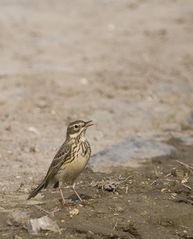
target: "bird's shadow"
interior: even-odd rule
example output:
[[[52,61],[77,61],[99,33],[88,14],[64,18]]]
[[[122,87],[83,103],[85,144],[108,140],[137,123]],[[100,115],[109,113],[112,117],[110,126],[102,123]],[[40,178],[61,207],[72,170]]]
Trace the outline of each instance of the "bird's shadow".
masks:
[[[73,201],[73,202],[78,201],[80,201],[76,194],[72,194],[68,196],[67,199]],[[83,200],[87,200],[92,199],[92,197],[86,194],[80,194],[81,199]]]

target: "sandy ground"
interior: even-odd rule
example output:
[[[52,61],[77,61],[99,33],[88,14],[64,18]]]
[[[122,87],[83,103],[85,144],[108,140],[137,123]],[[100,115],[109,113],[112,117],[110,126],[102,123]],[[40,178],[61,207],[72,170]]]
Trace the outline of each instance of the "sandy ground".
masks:
[[[193,82],[192,78],[193,72],[193,4],[191,0],[184,1],[176,0],[158,1],[150,0],[145,1],[111,0],[41,1],[0,0],[0,51],[0,159],[1,195],[0,220],[2,224],[0,231],[4,237],[12,237],[15,231],[22,237],[27,238],[27,233],[13,224],[7,225],[5,215],[15,208],[27,208],[31,217],[37,217],[44,214],[23,202],[30,189],[40,181],[47,169],[57,149],[64,140],[66,127],[69,122],[76,119],[93,120],[96,124],[87,134],[92,146],[93,154],[97,155],[100,162],[100,153],[113,145],[118,145],[129,137],[143,137],[144,142],[149,139],[159,138],[160,140],[179,137],[183,138],[192,135],[193,115]],[[152,165],[147,164],[133,173],[132,190],[125,193],[126,181],[118,194],[103,192],[91,186],[90,194],[94,201],[85,199],[86,206],[82,206],[79,215],[71,220],[68,216],[67,208],[55,215],[59,225],[63,214],[66,225],[60,228],[67,228],[63,235],[67,237],[76,233],[84,238],[129,238],[153,238],[158,234],[163,238],[162,232],[170,238],[191,238],[190,234],[183,235],[179,228],[183,225],[182,231],[192,227],[187,219],[174,225],[158,225],[159,216],[165,218],[166,208],[175,208],[169,212],[179,216],[183,210],[190,210],[190,203],[176,203],[167,201],[170,194],[157,192],[151,183],[144,187],[139,183],[149,177],[156,177]],[[114,205],[113,198],[117,196],[118,202],[123,197],[121,208],[128,206],[130,210],[123,209],[125,213],[123,217],[119,215],[117,221],[107,220],[113,216]],[[176,148],[177,155],[186,154],[185,160],[191,164],[191,146],[172,145]],[[161,199],[159,203],[154,205],[153,216],[144,222],[139,210],[147,206],[147,216],[156,196]],[[170,166],[170,156],[164,156],[162,174],[167,175],[172,167],[176,167],[175,159]],[[108,175],[87,171],[89,182],[101,180]],[[86,234],[87,228],[78,222],[87,220],[91,214],[91,228],[94,235]],[[107,232],[98,232],[104,214],[109,226]],[[126,178],[132,168],[112,174],[114,181],[119,174]],[[97,214],[98,208],[102,201],[107,211]],[[146,205],[140,204],[149,192],[151,200]],[[135,211],[134,224],[130,223],[131,211]],[[83,185],[87,185],[85,180],[80,189],[89,195]],[[117,161],[127,160],[123,154]],[[22,186],[23,191],[17,194],[16,190]],[[50,206],[57,206],[57,198]],[[151,158],[152,154],[146,153],[145,158]],[[47,211],[52,209],[47,205],[43,204]],[[187,139],[193,144],[192,138]],[[75,201],[75,208],[79,205]],[[128,152],[131,150],[128,143]]]

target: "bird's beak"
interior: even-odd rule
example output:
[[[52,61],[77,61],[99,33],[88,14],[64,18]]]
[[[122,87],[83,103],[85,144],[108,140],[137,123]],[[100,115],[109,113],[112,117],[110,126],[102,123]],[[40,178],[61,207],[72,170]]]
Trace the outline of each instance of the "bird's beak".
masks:
[[[92,120],[88,121],[87,120],[85,127],[89,127],[94,125],[92,122]]]

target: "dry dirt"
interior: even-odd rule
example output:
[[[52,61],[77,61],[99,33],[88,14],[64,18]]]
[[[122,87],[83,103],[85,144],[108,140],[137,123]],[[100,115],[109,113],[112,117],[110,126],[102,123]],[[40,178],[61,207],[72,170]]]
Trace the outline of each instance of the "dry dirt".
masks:
[[[189,168],[192,162],[193,149],[189,146],[184,146],[180,142],[173,139],[169,143],[173,144],[177,149],[176,153],[172,156],[156,158],[137,169],[127,168],[115,168],[113,172],[109,174],[101,173],[93,173],[88,167],[80,177],[77,188],[84,201],[80,202],[69,188],[64,189],[67,201],[67,205],[63,206],[59,194],[58,190],[46,190],[34,199],[26,202],[26,185],[24,183],[13,193],[1,195],[1,207],[0,228],[1,238],[34,238],[34,235],[28,235],[26,223],[29,219],[48,216],[58,224],[59,228],[58,232],[43,231],[38,234],[37,238],[90,238],[134,238],[154,239],[153,238],[167,239],[193,238],[193,196],[192,192],[193,184],[193,167]],[[186,163],[185,166],[178,162]]]
[[[178,0],[135,0],[77,0],[73,1],[63,0],[36,0],[32,1],[16,0],[0,0],[0,7],[0,121],[0,232],[1,238],[12,238],[17,235],[23,238],[32,238],[26,230],[23,222],[18,224],[12,221],[12,212],[17,209],[34,218],[48,214],[56,221],[61,229],[62,234],[42,232],[38,237],[58,238],[193,238],[192,189],[192,174],[177,163],[176,159],[192,165],[192,150],[193,140],[189,136],[193,134],[193,27],[193,2],[189,0],[184,1]],[[189,140],[190,147],[175,140],[169,142],[176,147],[176,153],[169,156],[159,157],[137,169],[129,168],[117,168],[110,174],[85,171],[79,180],[78,190],[86,195],[82,205],[75,199],[70,207],[62,208],[58,199],[58,192],[44,191],[45,198],[39,197],[30,203],[25,200],[30,189],[39,182],[45,173],[57,149],[64,139],[67,122],[77,119],[92,120],[97,124],[88,133],[93,153],[100,157],[100,152],[112,145],[118,145],[130,136],[146,139],[157,137],[161,139],[178,138]],[[122,182],[114,193],[93,186],[94,182],[105,180],[109,177],[116,183]],[[79,208],[79,214],[70,218],[69,214],[70,208]],[[62,209],[51,215],[55,208]],[[71,196],[71,190],[67,189],[66,194]],[[119,157],[116,162],[123,163]],[[129,177],[125,182],[120,181]]]

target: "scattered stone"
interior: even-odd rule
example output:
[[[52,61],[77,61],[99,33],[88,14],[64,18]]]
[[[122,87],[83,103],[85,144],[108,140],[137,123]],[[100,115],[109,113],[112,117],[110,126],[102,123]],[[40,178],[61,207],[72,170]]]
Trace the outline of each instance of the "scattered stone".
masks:
[[[23,238],[17,235],[16,236],[15,234],[14,239],[21,239]]]
[[[48,103],[44,100],[39,100],[36,104],[37,107],[41,109],[43,109],[47,107],[48,105]]]
[[[41,134],[39,132],[35,127],[31,126],[29,128],[28,126],[28,131],[33,133],[37,135]]]
[[[82,85],[87,85],[88,83],[88,79],[84,78],[81,78],[80,81]]]
[[[95,236],[94,232],[90,231],[87,232],[87,237],[88,239],[92,239],[96,237]]]
[[[29,233],[29,234],[36,235],[42,230],[45,231],[59,232],[60,234],[60,230],[58,225],[57,224],[57,223],[47,216],[44,216],[40,218],[32,219],[28,220],[27,225],[27,229]]]
[[[116,206],[116,211],[119,212],[124,212],[125,209],[124,208],[120,206]]]
[[[14,153],[10,150],[9,150],[6,152],[10,155],[12,155]]]
[[[30,217],[28,213],[28,212],[22,209],[16,209],[12,211],[8,216],[7,225],[16,225],[14,226],[24,225],[29,218]]]
[[[79,214],[79,209],[75,208],[69,211],[70,218],[71,217],[72,217]]]
[[[37,152],[38,152],[38,150],[36,146],[30,146],[29,151],[30,152],[34,153]]]

